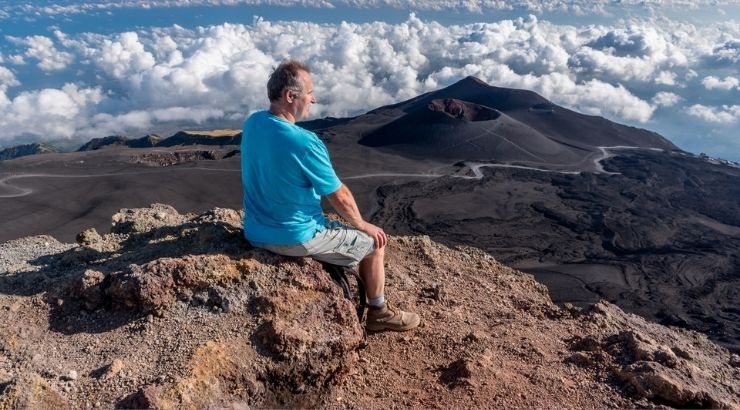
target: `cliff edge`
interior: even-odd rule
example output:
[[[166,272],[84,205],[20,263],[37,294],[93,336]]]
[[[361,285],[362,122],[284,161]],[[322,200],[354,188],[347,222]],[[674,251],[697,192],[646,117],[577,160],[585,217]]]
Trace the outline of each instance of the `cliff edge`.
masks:
[[[63,244],[48,236],[29,237],[0,244],[0,408],[117,407],[143,408],[268,407],[386,408],[391,407],[541,407],[580,408],[677,406],[681,407],[740,408],[740,359],[698,333],[653,324],[603,301],[586,310],[553,305],[545,288],[530,276],[497,263],[491,256],[475,248],[452,249],[418,236],[391,237],[387,254],[387,296],[396,303],[421,314],[423,326],[413,332],[364,335],[351,304],[318,263],[308,258],[286,258],[250,247],[241,237],[241,216],[237,211],[217,208],[200,215],[182,215],[168,205],[155,204],[148,208],[124,209],[113,216],[111,233],[102,235],[92,229],[80,233],[77,244]]]

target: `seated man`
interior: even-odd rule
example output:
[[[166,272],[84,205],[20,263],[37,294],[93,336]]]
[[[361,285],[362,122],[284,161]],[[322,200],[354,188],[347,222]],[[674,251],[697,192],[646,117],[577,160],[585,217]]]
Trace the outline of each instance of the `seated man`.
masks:
[[[287,256],[310,256],[318,260],[341,266],[359,265],[359,273],[365,285],[369,308],[366,329],[373,331],[389,330],[404,331],[417,327],[421,321],[417,314],[401,311],[384,300],[384,249],[388,239],[381,228],[363,220],[351,192],[338,178],[331,164],[326,147],[316,134],[297,126],[295,122],[308,117],[310,105],[316,102],[308,66],[293,59],[281,63],[270,76],[267,86],[270,107],[268,111],[259,111],[251,115],[244,124],[241,145],[241,159],[244,212],[244,236],[253,245]],[[336,211],[354,227],[326,219],[320,205],[321,196],[326,196]]]

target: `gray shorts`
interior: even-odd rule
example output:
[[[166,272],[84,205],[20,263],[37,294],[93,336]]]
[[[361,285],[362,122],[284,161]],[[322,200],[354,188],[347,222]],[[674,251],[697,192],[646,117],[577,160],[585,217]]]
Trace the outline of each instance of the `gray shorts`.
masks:
[[[277,254],[288,256],[310,256],[317,260],[340,266],[353,266],[363,259],[375,249],[374,239],[365,233],[338,221],[328,221],[323,231],[319,232],[311,239],[301,244],[289,245],[280,245],[249,241],[253,246],[266,249]]]

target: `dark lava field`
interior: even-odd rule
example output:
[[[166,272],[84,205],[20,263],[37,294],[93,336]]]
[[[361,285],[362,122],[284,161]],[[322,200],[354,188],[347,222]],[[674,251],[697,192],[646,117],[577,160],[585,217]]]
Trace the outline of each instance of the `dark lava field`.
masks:
[[[467,245],[484,249],[504,263],[532,274],[548,287],[554,301],[584,304],[606,299],[627,310],[666,324],[692,328],[707,333],[716,341],[736,351],[740,350],[740,225],[740,169],[713,165],[683,155],[626,150],[605,162],[605,169],[615,174],[584,173],[572,175],[511,168],[486,168],[482,179],[442,178],[380,187],[377,193],[379,208],[372,219],[394,234],[427,234],[435,240],[450,245]]]

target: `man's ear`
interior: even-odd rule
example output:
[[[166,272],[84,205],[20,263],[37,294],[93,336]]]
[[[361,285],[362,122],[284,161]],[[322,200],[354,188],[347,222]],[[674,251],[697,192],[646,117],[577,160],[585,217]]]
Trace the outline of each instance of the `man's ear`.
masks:
[[[293,90],[287,89],[283,91],[283,95],[287,103],[291,103],[293,102],[295,98],[295,94]]]

